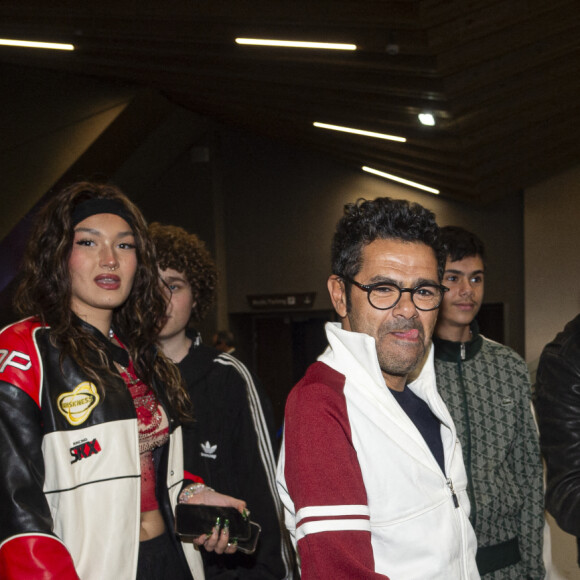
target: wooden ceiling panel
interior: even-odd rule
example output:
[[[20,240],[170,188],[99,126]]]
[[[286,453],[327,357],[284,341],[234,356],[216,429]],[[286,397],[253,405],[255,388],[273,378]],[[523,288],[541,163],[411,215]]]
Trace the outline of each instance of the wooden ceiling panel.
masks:
[[[122,1],[105,0],[90,6],[71,1],[50,4],[36,0],[24,3],[7,0],[0,7],[0,36],[75,43],[77,49],[73,54],[0,48],[0,62],[74,72],[155,88],[179,105],[246,130],[324,152],[356,167],[366,163],[417,182],[434,184],[445,195],[471,203],[488,203],[577,164],[580,149],[577,136],[580,125],[580,108],[575,105],[580,89],[580,13],[576,0],[370,0],[329,0],[288,2],[215,0]],[[233,41],[238,35],[356,43],[360,50],[346,53],[237,46]],[[341,135],[311,127],[314,120],[407,136],[408,143],[400,144]],[[439,121],[435,129],[419,126],[417,113],[431,110]]]

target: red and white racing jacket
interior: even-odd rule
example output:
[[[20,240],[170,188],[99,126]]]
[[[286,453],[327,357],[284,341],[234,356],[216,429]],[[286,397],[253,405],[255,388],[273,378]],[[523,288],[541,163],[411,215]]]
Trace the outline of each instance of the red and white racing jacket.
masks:
[[[286,524],[298,548],[303,580],[426,580],[469,580],[480,579],[475,562],[476,539],[469,520],[469,502],[466,491],[467,480],[460,447],[451,417],[436,389],[432,349],[418,378],[406,387],[426,402],[441,424],[445,474],[440,467],[419,431],[386,386],[377,358],[375,342],[369,335],[342,330],[329,322],[326,327],[329,346],[289,395],[285,413],[284,439],[278,466],[278,488],[285,507]]]
[[[0,578],[14,580],[36,578],[64,580],[135,579],[139,546],[140,514],[140,467],[137,416],[132,398],[121,378],[103,377],[106,387],[106,396],[100,395],[95,386],[72,360],[65,358],[61,364],[59,351],[51,342],[49,328],[30,318],[4,328],[0,336]],[[168,527],[172,527],[172,512],[183,483],[181,427],[170,417],[170,442],[155,451],[158,481],[166,481],[166,486],[158,485],[158,501]],[[98,337],[114,371],[114,360],[127,367],[127,352],[114,345],[90,325],[85,326]],[[184,545],[186,557],[197,579],[202,577],[199,553],[190,545]],[[165,407],[162,390],[153,386],[159,399]]]

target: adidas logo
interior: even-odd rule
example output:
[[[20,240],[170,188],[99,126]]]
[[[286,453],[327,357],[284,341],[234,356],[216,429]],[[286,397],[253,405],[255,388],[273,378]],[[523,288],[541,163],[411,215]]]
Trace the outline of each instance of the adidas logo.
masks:
[[[202,449],[201,456],[211,458],[216,460],[217,456],[215,453],[216,449],[217,449],[217,445],[213,445],[209,443],[209,441],[204,442],[206,443],[201,443],[200,445]]]

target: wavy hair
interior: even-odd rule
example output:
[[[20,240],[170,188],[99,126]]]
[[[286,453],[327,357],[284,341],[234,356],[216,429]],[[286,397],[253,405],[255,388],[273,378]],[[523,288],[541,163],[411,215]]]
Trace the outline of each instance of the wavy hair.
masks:
[[[85,328],[83,323],[71,310],[72,287],[69,265],[74,236],[73,212],[79,204],[92,199],[108,199],[117,201],[129,217],[136,244],[137,267],[132,288],[126,301],[113,311],[112,326],[125,343],[137,374],[147,384],[152,385],[155,377],[163,384],[170,403],[181,419],[188,420],[190,415],[190,403],[177,367],[155,348],[157,336],[164,323],[166,300],[159,284],[154,247],[147,231],[147,225],[139,209],[114,185],[79,181],[67,187],[49,200],[40,211],[27,246],[21,269],[19,284],[15,297],[15,307],[21,315],[38,317],[41,322],[51,327],[51,338],[61,351],[61,363],[68,355],[93,379],[101,393],[105,396],[105,390],[101,377],[103,373],[112,373],[98,340]],[[97,361],[93,353],[99,353]]]
[[[156,249],[158,264],[161,270],[172,269],[184,274],[191,288],[195,303],[192,312],[191,318],[197,321],[202,320],[215,300],[218,276],[216,265],[205,245],[195,234],[191,234],[181,227],[152,222],[148,228]]]
[[[342,278],[354,278],[361,268],[363,248],[378,239],[392,239],[407,242],[422,243],[433,249],[437,261],[439,281],[442,279],[446,260],[446,256],[440,240],[440,229],[436,222],[434,213],[419,204],[403,200],[382,197],[371,200],[359,199],[354,203],[345,204],[343,217],[339,220],[333,239],[331,253],[332,273]],[[347,282],[347,307],[350,308],[350,286]]]

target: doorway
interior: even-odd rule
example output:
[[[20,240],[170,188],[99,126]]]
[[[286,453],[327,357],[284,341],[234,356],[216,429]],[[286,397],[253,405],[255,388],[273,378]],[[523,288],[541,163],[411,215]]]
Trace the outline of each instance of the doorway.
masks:
[[[324,327],[326,322],[337,320],[333,310],[324,311],[230,314],[230,328],[236,337],[237,343],[236,351],[241,359],[257,376],[271,400],[277,429],[282,429],[285,402],[290,390],[304,375],[309,365],[313,363],[326,347],[327,343]]]

